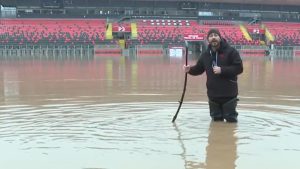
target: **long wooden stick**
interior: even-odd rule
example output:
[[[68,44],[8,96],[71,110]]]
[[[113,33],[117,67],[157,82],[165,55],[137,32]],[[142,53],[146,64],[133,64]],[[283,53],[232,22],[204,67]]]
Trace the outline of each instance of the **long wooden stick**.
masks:
[[[180,110],[181,106],[182,105],[185,94],[187,81],[187,73],[185,73],[184,85],[182,94],[181,98],[179,102],[179,105],[177,111],[172,120],[172,123],[174,123],[177,117]],[[185,41],[185,64],[188,65],[188,43],[189,42]]]

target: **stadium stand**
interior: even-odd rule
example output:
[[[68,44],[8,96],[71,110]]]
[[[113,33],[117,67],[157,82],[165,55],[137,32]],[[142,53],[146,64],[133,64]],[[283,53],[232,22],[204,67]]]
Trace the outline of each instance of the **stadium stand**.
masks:
[[[280,46],[299,46],[300,44],[300,23],[290,23],[284,22],[286,23],[278,22],[264,22],[264,23],[266,26],[275,37],[275,41],[274,44]]]
[[[102,19],[3,19],[0,23],[1,30],[0,31],[0,43],[3,44],[20,44],[19,45],[27,43],[36,44],[48,43],[67,44],[74,44],[78,43],[85,44],[93,44],[105,42],[106,21]],[[194,20],[145,20],[136,20],[137,26],[139,44],[160,43],[175,44],[184,42],[183,35],[186,34],[194,34],[207,33],[208,29],[214,27],[220,29],[224,38],[228,40],[231,44],[238,45],[260,45],[259,39],[248,41],[243,35],[238,25],[233,23],[232,21],[207,21],[201,24]],[[269,29],[271,34],[273,34],[275,38],[274,44],[281,46],[286,45],[284,46],[300,45],[300,23],[294,23],[270,22],[264,22],[265,27]],[[249,32],[256,29],[261,30],[260,25],[246,25]]]
[[[41,44],[45,43],[62,44],[89,44],[116,43],[112,36],[113,32],[108,32],[107,26],[113,23],[120,22],[120,18],[127,16],[129,19],[121,21],[136,24],[136,38],[127,39],[127,45],[157,43],[166,45],[183,43],[185,34],[205,34],[209,28],[215,27],[220,29],[224,38],[234,45],[263,45],[270,42],[276,45],[283,46],[295,46],[299,45],[300,17],[298,10],[299,2],[295,0],[291,0],[287,3],[282,3],[278,0],[272,1],[267,0],[262,2],[252,1],[247,4],[240,0],[222,1],[215,0],[210,2],[206,1],[185,3],[185,1],[174,0],[172,1],[134,1],[128,0],[120,1],[116,0],[110,1],[104,1],[86,0],[85,2],[78,0],[62,0],[58,1],[46,0],[41,1],[37,0],[23,1],[16,0],[14,5],[12,2],[2,5],[16,6],[16,18],[10,19],[1,19],[0,24],[0,44]],[[8,16],[3,10],[2,15]],[[296,19],[299,22],[291,22]],[[112,38],[106,38],[109,34]],[[275,15],[279,13],[280,17]]]
[[[16,44],[20,45],[25,44],[41,44],[46,43],[69,44],[81,43],[86,44],[94,44],[102,41],[106,38],[104,36],[106,23],[105,20],[99,20],[94,19],[90,20],[74,19],[5,19],[0,21],[0,37],[1,35],[0,43],[11,44]]]

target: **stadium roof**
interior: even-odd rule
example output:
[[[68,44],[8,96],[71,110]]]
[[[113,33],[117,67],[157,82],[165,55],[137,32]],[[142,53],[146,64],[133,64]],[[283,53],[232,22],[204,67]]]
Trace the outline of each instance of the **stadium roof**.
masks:
[[[212,2],[221,3],[231,3],[248,4],[261,4],[278,5],[300,5],[300,0],[138,0],[141,1],[170,1],[181,2],[179,1],[186,2],[209,2],[214,3]]]
[[[151,2],[159,1],[159,2],[163,1],[184,2],[201,2],[218,3],[228,3],[247,4],[254,4],[273,5],[284,5],[300,6],[300,0],[135,0],[138,1],[153,1]],[[17,2],[19,1],[24,1],[22,0],[0,0],[0,4],[1,4],[4,6],[14,6],[19,3]],[[115,1],[121,1],[119,0],[97,0],[100,1],[104,2]],[[86,0],[87,4],[89,0]],[[28,2],[30,3],[31,1],[29,0]],[[94,1],[98,1],[96,0],[91,0]]]

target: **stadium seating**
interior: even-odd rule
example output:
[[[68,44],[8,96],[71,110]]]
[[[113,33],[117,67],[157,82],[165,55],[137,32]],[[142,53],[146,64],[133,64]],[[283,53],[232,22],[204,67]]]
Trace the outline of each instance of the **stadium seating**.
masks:
[[[29,44],[37,44],[52,43],[64,45],[65,44],[93,44],[109,42],[105,40],[106,26],[106,19],[2,19],[0,22],[0,44],[16,44],[20,45]],[[206,34],[211,27],[220,29],[222,36],[230,43],[236,45],[260,45],[259,39],[250,41],[246,39],[240,29],[239,25],[234,23],[233,21],[203,21],[170,19],[144,19],[142,20],[136,20],[138,35],[137,40],[128,41],[128,44],[141,44],[158,43],[167,45],[180,44],[184,43],[184,34]],[[274,45],[300,45],[300,23],[274,22],[264,22],[263,24],[275,38]],[[261,25],[255,24],[257,25],[246,25],[248,30],[261,29]],[[114,40],[108,40],[112,43],[116,43]]]
[[[274,44],[277,45],[281,46],[282,45],[286,45],[299,46],[300,44],[300,23],[296,23],[278,22],[265,22],[262,24],[266,25],[266,26],[275,37],[275,41]]]
[[[30,44],[43,43],[73,44],[77,43],[92,44],[99,42],[104,40],[105,30],[106,23],[105,20],[95,20],[97,19],[89,20],[76,20],[64,19],[60,20],[50,19],[13,19],[9,20],[1,20],[0,25],[0,37],[1,35],[0,43],[21,44],[19,45],[30,43]]]

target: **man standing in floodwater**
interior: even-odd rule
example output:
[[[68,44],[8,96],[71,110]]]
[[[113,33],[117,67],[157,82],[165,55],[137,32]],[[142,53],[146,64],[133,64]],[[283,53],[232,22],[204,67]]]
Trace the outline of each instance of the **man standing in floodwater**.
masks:
[[[207,39],[209,44],[207,50],[202,53],[199,59],[196,64],[192,66],[188,65],[184,65],[183,68],[185,72],[191,75],[201,75],[205,70],[207,77],[207,81],[206,83],[209,102],[210,115],[213,121],[222,121],[226,120],[226,122],[237,122],[237,118],[238,114],[236,110],[238,98],[237,97],[238,93],[238,89],[237,76],[243,72],[243,65],[242,60],[237,50],[229,45],[226,40],[222,38],[220,33],[218,29],[210,29],[207,35]]]

